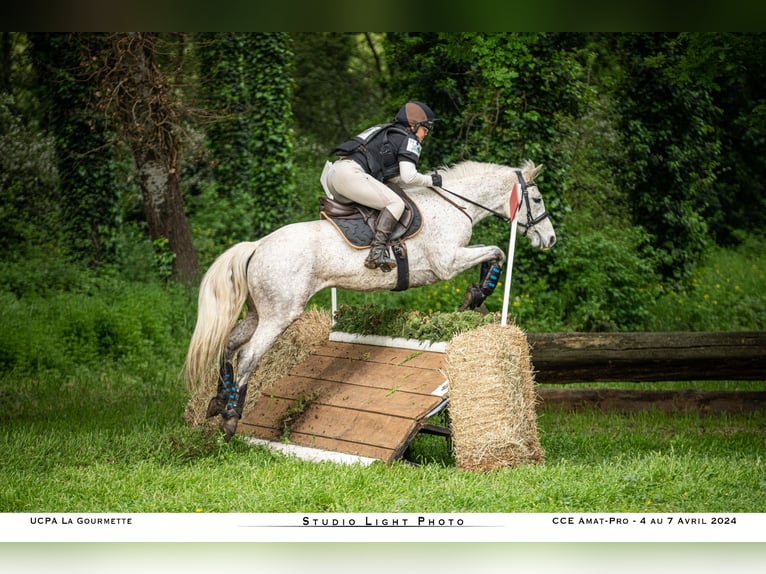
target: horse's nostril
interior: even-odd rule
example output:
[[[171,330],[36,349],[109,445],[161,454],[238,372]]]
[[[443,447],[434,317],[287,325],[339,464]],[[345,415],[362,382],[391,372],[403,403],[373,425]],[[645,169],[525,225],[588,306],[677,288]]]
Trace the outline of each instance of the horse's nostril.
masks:
[[[557,236],[553,235],[549,238],[548,247],[551,248],[556,242],[556,237]]]

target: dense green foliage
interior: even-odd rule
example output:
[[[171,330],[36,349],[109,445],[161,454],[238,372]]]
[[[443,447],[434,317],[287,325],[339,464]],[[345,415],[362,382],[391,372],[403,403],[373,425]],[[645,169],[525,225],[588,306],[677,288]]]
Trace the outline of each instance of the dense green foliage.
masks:
[[[88,71],[81,65],[93,54],[103,49],[106,41],[105,35],[42,34],[29,34],[29,53],[38,77],[34,90],[40,109],[34,120],[40,123],[43,133],[54,137],[60,183],[59,187],[61,218],[57,223],[65,231],[68,249],[78,257],[92,263],[102,262],[107,256],[108,242],[117,225],[118,211],[114,199],[117,193],[116,165],[112,154],[106,153],[113,136],[104,124],[104,119],[92,106],[98,86],[88,79]]]
[[[263,236],[295,217],[296,211],[292,200],[294,173],[294,139],[291,125],[292,53],[290,38],[285,33],[264,33],[254,34],[232,33],[218,34],[206,33],[196,35],[196,52],[199,62],[198,96],[207,116],[204,135],[206,151],[197,165],[190,165],[186,172],[193,175],[186,183],[190,213],[197,246],[206,262],[235,242]]]
[[[0,248],[5,252],[12,251],[22,245],[34,244],[56,238],[56,234],[49,231],[60,219],[61,202],[58,193],[58,171],[56,167],[54,142],[34,130],[30,130],[14,112],[14,99],[6,94],[0,94],[0,178]],[[45,225],[40,226],[29,223],[37,219]],[[41,232],[41,227],[49,233]]]
[[[678,39],[661,35],[649,34],[620,36],[616,44],[619,53],[624,54],[623,71],[616,92],[622,139],[626,152],[618,180],[630,199],[634,222],[639,223],[652,233],[660,253],[658,269],[663,276],[677,280],[687,277],[704,248],[708,231],[703,215],[720,160],[719,145],[712,123],[713,109],[709,93],[677,72],[684,57],[683,37]]]
[[[382,84],[385,62],[380,55],[379,34],[329,33],[292,33],[295,56],[295,94],[293,105],[296,131],[303,140],[313,140],[317,146],[318,159],[323,159],[336,144],[347,139],[349,135],[366,128],[369,121],[388,121],[394,116],[381,105],[386,92]]]
[[[753,170],[763,162],[752,154],[762,146],[762,112],[766,87],[757,64],[750,69],[743,48],[750,45],[756,55],[763,52],[763,35],[675,34],[390,34],[388,51],[395,98],[419,97],[431,102],[443,120],[424,150],[426,159],[432,164],[465,158],[514,163],[527,156],[548,167],[540,178],[560,236],[586,233],[569,214],[584,209],[611,215],[615,204],[627,210],[628,222],[647,230],[655,247],[652,264],[664,279],[679,281],[687,279],[710,237],[731,241],[733,229],[759,230],[765,199]],[[743,215],[743,201],[758,214]],[[584,188],[602,201],[585,197]],[[743,140],[730,140],[733,133],[741,133]]]
[[[288,222],[316,218],[319,173],[330,147],[370,123],[388,120],[405,99],[423,99],[440,118],[424,146],[422,169],[467,159],[517,165],[527,157],[545,166],[538,180],[560,240],[552,252],[543,254],[521,247],[514,263],[514,289],[519,315],[529,321],[527,298],[549,299],[533,311],[535,329],[644,329],[660,284],[677,291],[693,289],[692,278],[705,253],[717,245],[735,248],[744,237],[758,237],[766,217],[764,146],[766,84],[760,63],[766,44],[763,34],[441,33],[341,34],[337,33],[161,34],[155,58],[178,103],[185,106],[180,177],[195,246],[204,267],[231,243],[259,237]],[[30,244],[56,245],[59,255],[127,269],[142,267],[147,232],[136,176],[124,143],[115,141],[116,126],[108,124],[93,68],[80,65],[109,47],[109,34],[3,34],[2,51],[4,96],[0,153],[8,167],[2,180],[2,241],[8,253],[23,253]],[[453,310],[478,271],[471,271],[447,284],[397,296],[394,304],[424,312]],[[475,230],[476,243],[507,244],[507,227],[490,221]],[[165,274],[174,260],[161,238],[152,244],[157,273]]]

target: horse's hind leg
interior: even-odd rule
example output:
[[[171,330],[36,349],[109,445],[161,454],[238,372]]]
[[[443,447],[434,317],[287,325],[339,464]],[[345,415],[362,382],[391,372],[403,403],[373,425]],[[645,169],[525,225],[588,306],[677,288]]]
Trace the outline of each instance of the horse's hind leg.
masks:
[[[230,335],[225,347],[225,361],[232,362],[237,351],[246,343],[251,339],[258,325],[258,316],[256,312],[252,311],[248,311],[245,317],[237,323]]]
[[[289,315],[273,321],[259,321],[251,338],[240,350],[237,362],[237,368],[236,385],[233,381],[228,385],[229,395],[225,408],[220,412],[223,421],[224,439],[228,442],[235,433],[244,408],[249,378],[259,361],[286,329],[300,314]]]
[[[244,344],[251,339],[257,327],[258,321],[257,313],[249,310],[245,317],[237,323],[230,335],[224,350],[224,356],[220,367],[218,385],[216,395],[209,401],[206,414],[207,418],[221,414],[228,404],[234,397],[232,396],[236,391],[233,362],[237,351]],[[253,309],[253,305],[248,305],[248,309]]]

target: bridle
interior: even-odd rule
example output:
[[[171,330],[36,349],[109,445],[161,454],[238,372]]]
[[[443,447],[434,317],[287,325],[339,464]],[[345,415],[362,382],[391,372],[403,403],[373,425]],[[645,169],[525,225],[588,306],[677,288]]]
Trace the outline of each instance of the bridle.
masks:
[[[527,210],[527,219],[526,223],[518,222],[518,225],[520,225],[524,228],[523,235],[526,236],[531,227],[532,227],[549,217],[549,212],[545,210],[535,218],[532,217],[532,212],[527,185],[520,171],[516,170],[515,172],[522,190],[522,200],[526,206]],[[520,201],[517,213],[521,207],[521,202]]]
[[[516,211],[520,211],[523,202],[527,209],[527,220],[524,224],[520,221],[517,223],[524,228],[523,235],[526,236],[529,230],[534,226],[549,217],[549,213],[546,209],[539,215],[533,218],[527,185],[520,171],[515,170],[522,192],[522,196]],[[481,204],[443,187],[440,189],[466,202],[484,210],[508,224],[512,223],[513,219]],[[441,194],[437,188],[431,187],[437,194],[462,212],[473,221],[469,214],[465,212],[463,208]],[[509,197],[509,202],[512,207],[513,201],[513,197]]]

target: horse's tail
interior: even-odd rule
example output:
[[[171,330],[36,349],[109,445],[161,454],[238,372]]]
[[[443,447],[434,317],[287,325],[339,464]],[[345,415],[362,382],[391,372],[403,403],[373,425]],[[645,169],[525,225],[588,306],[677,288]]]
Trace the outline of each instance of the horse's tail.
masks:
[[[193,391],[217,375],[223,355],[226,342],[238,319],[248,296],[247,266],[256,246],[256,242],[242,242],[231,247],[217,258],[205,273],[199,288],[197,320],[184,365],[184,376],[188,390]]]

